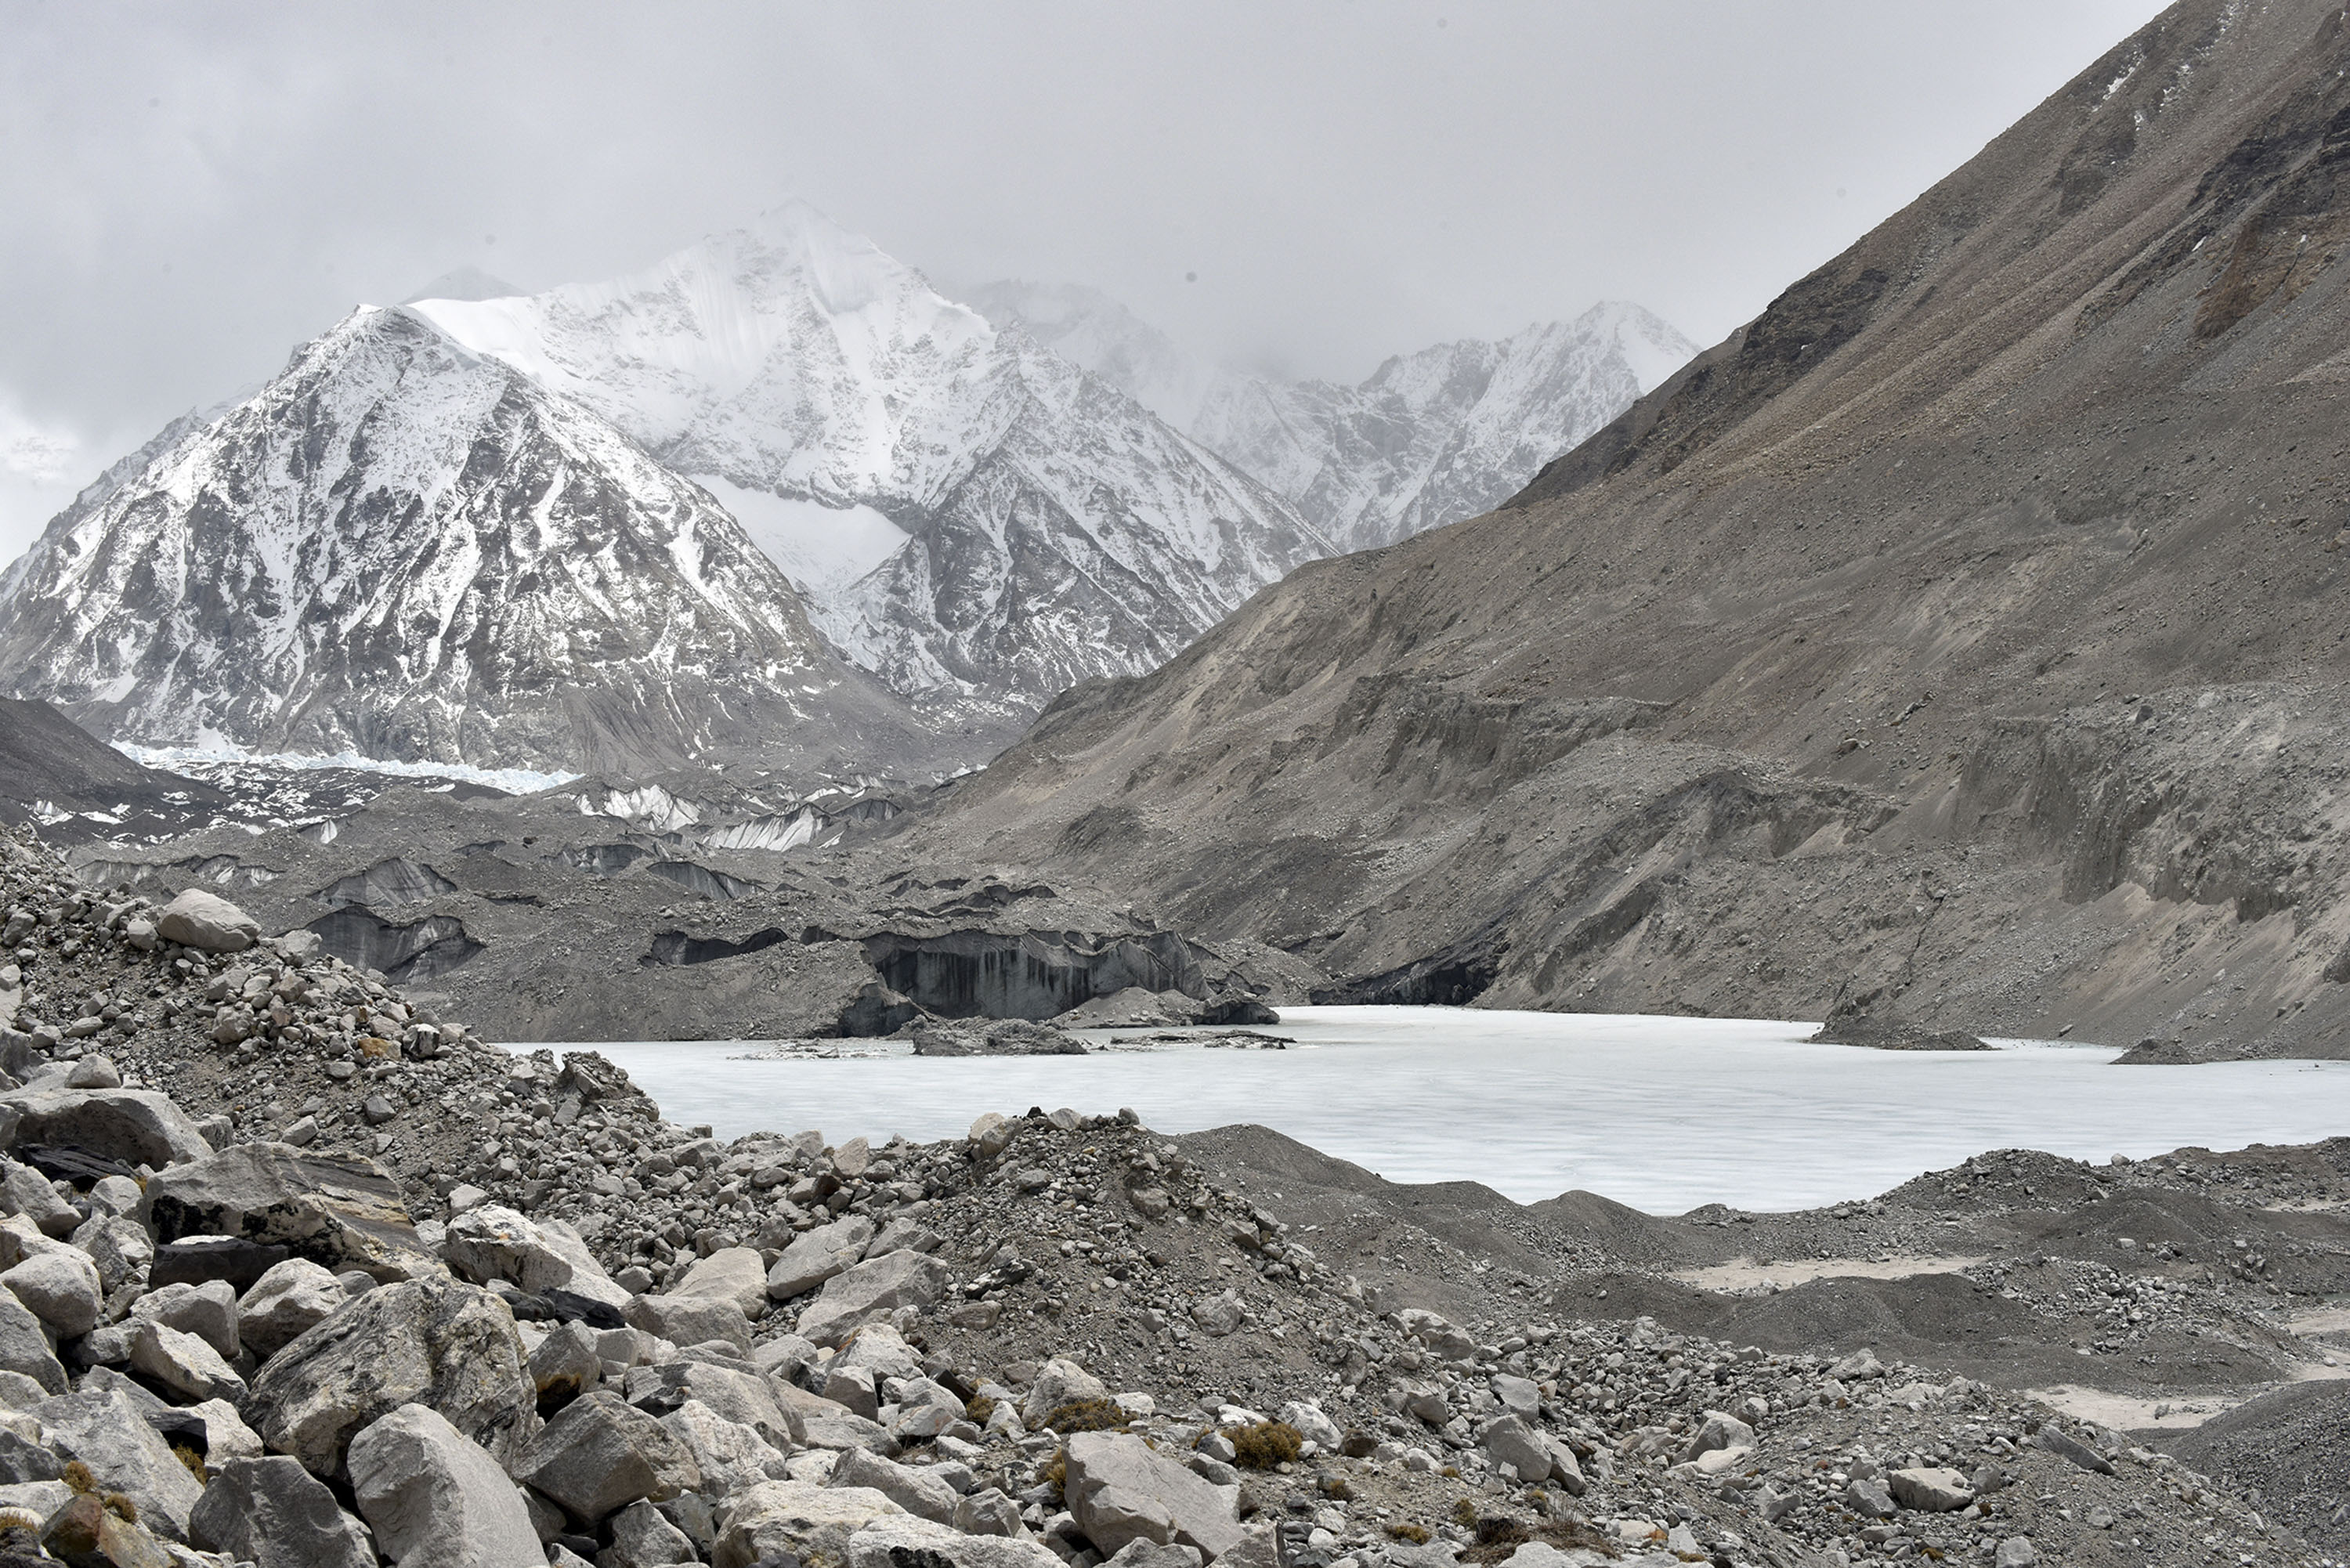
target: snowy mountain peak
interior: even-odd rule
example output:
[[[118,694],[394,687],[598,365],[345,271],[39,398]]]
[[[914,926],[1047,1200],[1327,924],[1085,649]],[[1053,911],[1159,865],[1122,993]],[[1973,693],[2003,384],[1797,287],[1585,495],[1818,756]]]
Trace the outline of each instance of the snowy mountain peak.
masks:
[[[18,695],[47,698],[115,739],[567,770],[658,768],[753,750],[817,768],[859,753],[919,752],[917,725],[866,677],[846,667],[811,628],[792,587],[727,513],[593,412],[448,339],[417,312],[363,306],[304,348],[260,392],[208,421],[174,427],[137,472],[91,492],[55,520],[0,594],[0,660]]]
[[[1180,429],[1188,428],[1210,383],[1211,375],[1162,332],[1098,289],[1074,284],[1047,285],[1004,279],[970,291],[970,304],[999,326],[1016,325],[1053,353],[1115,387]]]

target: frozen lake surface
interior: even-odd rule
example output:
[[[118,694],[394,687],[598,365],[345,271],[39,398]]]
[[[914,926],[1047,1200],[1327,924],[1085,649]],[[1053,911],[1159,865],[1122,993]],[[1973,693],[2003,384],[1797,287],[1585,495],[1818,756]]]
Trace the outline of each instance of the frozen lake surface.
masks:
[[[756,1041],[598,1044],[679,1124],[710,1124],[720,1136],[820,1128],[828,1140],[959,1137],[978,1113],[1067,1106],[1090,1115],[1131,1106],[1150,1127],[1173,1134],[1253,1121],[1401,1182],[1475,1179],[1524,1202],[1582,1188],[1654,1213],[1677,1213],[1712,1200],[1756,1210],[1796,1209],[1869,1195],[1987,1149],[2022,1146],[2079,1158],[2300,1142],[2350,1133],[2350,1063],[2272,1062],[2163,1067],[2112,1067],[2113,1048],[2017,1042],[1992,1053],[1901,1053],[1802,1043],[1810,1024],[1428,1008],[1285,1008],[1276,1033],[1297,1042],[1286,1051],[1178,1048],[1107,1051],[1084,1057],[917,1059],[901,1044],[839,1041],[840,1059],[769,1056]],[[1134,1032],[1088,1032],[1089,1043]]]

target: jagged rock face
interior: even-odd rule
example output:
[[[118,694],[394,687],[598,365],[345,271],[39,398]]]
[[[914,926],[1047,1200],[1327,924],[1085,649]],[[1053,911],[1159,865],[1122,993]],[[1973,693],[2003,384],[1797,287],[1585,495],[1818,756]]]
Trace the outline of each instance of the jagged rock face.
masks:
[[[1284,502],[1209,454],[1116,389],[936,293],[918,273],[801,206],[771,213],[754,229],[714,237],[634,276],[517,299],[421,302],[417,308],[457,338],[602,413],[676,471],[700,479],[740,514],[759,545],[811,590],[823,628],[857,660],[902,691],[969,697],[995,711],[1029,711],[1074,679],[1149,669],[1289,568],[1330,548]]]
[[[1501,341],[1459,340],[1389,359],[1358,386],[1313,381],[1285,384],[1251,376],[1219,379],[1189,428],[1197,438],[1292,501],[1309,522],[1344,550],[1376,547],[1491,510],[1523,486],[1547,462],[1605,426],[1696,353],[1698,346],[1638,306],[1609,302],[1570,322],[1538,325]]]
[[[1068,692],[908,851],[1014,863],[1066,886],[1117,878],[1192,933],[1266,941],[1346,977],[1339,998],[1807,1018],[1872,991],[1923,1028],[2129,1042],[2151,1034],[2208,1053],[2336,1054],[2350,1011],[2350,906],[2334,752],[2350,708],[2340,661],[2345,563],[2338,452],[2350,296],[2334,252],[2350,234],[2350,183],[2337,178],[2350,48],[2339,7],[2312,0],[2248,9],[2201,0],[2168,11],[1939,184],[1483,517],[1375,553],[1303,567],[1150,677]]]
[[[912,722],[815,635],[790,584],[708,495],[666,471],[608,423],[495,361],[471,354],[407,311],[363,308],[297,353],[286,371],[246,401],[152,451],[136,473],[111,474],[54,522],[0,596],[0,660],[21,694],[51,699],[102,734],[159,742],[219,738],[251,748],[521,766],[647,768],[737,751],[751,738],[811,763],[837,752],[914,751]]]

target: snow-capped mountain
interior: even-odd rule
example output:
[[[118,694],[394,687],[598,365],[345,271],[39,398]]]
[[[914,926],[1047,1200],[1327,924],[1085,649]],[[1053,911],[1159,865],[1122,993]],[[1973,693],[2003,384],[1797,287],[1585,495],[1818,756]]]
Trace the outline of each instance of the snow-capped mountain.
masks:
[[[1291,567],[1331,549],[1287,503],[1202,449],[1119,390],[931,288],[920,273],[796,203],[627,277],[515,298],[421,301],[414,307],[454,338],[603,415],[675,472],[692,477],[735,512],[761,547],[808,590],[816,619],[852,658],[908,694],[968,701],[1000,714],[1032,711],[1077,677],[1148,670]]]
[[[224,412],[181,421],[82,494],[0,582],[0,667],[16,695],[49,699],[99,732],[122,739],[548,769],[639,771],[748,753],[818,771],[881,755],[911,761],[934,746],[894,696],[843,662],[810,626],[794,587],[722,507],[588,409],[455,343],[410,311],[364,307],[298,351],[280,376]]]
[[[1389,359],[1358,386],[1227,376],[1211,386],[1189,429],[1197,439],[1293,502],[1315,527],[1348,551],[1373,547],[1490,510],[1521,488],[1544,463],[1576,446],[1696,354],[1697,347],[1668,324],[1638,306],[1607,302],[1570,322],[1535,326],[1498,342],[1463,339]]]
[[[968,304],[998,326],[1018,326],[1058,357],[1104,380],[1180,430],[1189,430],[1215,376],[1209,368],[1180,348],[1165,333],[1107,294],[1079,284],[1040,285],[1018,280],[1002,280],[965,291]]]

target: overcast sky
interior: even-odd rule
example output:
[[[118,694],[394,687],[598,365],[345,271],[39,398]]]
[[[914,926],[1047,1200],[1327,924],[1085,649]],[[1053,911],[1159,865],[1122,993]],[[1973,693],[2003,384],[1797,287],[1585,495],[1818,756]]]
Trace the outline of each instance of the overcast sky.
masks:
[[[392,303],[461,264],[532,288],[629,270],[796,194],[944,283],[1014,276],[1103,287],[1203,358],[1353,380],[1390,353],[1575,314],[1603,297],[1636,299],[1709,343],[1922,190],[2160,9],[2149,0],[1748,3],[1214,3],[716,5],[86,5],[0,2],[0,561],[15,556],[72,492],[172,416],[264,378],[357,302]]]

